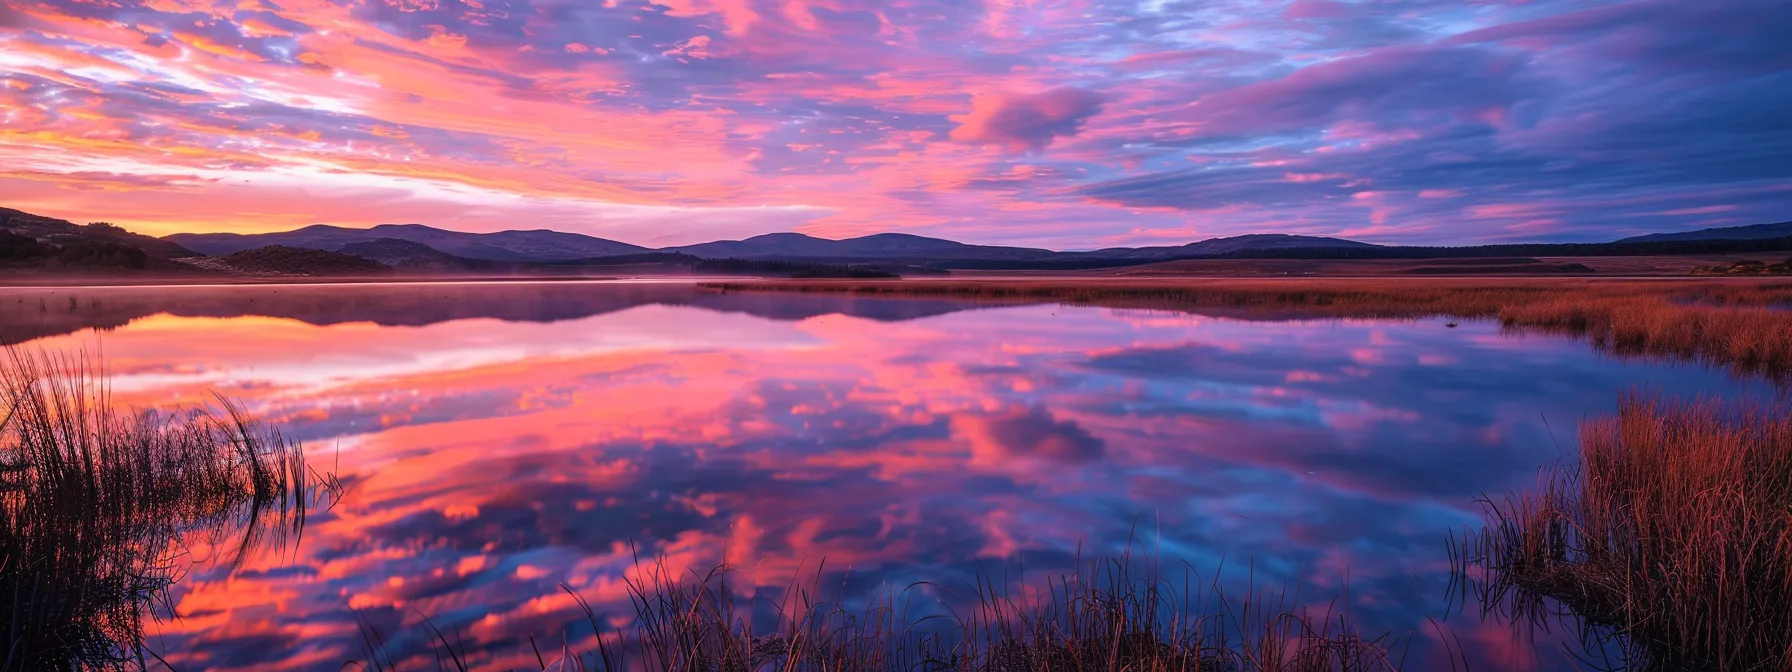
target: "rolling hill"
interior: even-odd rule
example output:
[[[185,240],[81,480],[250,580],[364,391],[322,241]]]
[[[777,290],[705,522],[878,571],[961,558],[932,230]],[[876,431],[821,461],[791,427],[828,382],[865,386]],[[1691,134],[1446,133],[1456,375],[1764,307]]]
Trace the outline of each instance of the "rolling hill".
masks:
[[[230,275],[281,277],[300,276],[325,277],[362,277],[386,275],[392,272],[392,267],[372,260],[352,255],[316,249],[281,246],[276,245],[245,250],[222,256],[188,258],[183,261],[196,269]]]
[[[393,238],[381,238],[373,240],[345,245],[335,251],[342,254],[368,259],[405,272],[441,272],[445,273],[466,272],[509,274],[526,273],[542,269],[537,263],[468,258],[446,253],[421,243]]]
[[[591,236],[545,230],[466,233],[418,225],[383,225],[362,229],[323,225],[267,234],[179,234],[158,239],[102,223],[84,225],[0,207],[0,260],[16,273],[44,269],[108,268],[181,271],[246,269],[266,260],[270,266],[254,272],[285,273],[315,266],[333,273],[357,271],[347,259],[306,257],[295,250],[329,251],[402,271],[523,275],[591,273],[654,274],[703,272],[784,275],[942,274],[956,270],[1072,271],[1121,268],[1181,260],[1239,260],[1336,261],[1524,258],[1528,259],[1759,254],[1792,250],[1792,222],[1640,236],[1604,243],[1510,243],[1462,246],[1380,245],[1333,237],[1280,234],[1255,234],[1209,239],[1173,246],[1123,247],[1076,251],[973,244],[903,233],[887,233],[835,240],[796,233],[776,233],[655,250]],[[260,250],[265,259],[242,259],[235,266],[221,258],[248,250]]]
[[[548,262],[643,252],[646,248],[589,236],[545,230],[507,231],[492,233],[471,233],[452,231],[417,224],[381,225],[364,230],[326,225],[314,225],[292,231],[262,234],[209,233],[203,234],[174,234],[163,239],[206,254],[219,255],[272,245],[338,251],[349,245],[389,239],[418,243],[445,254],[472,259],[523,262]]]
[[[1119,267],[1183,259],[1414,259],[1746,253],[1792,249],[1792,236],[1779,235],[1792,228],[1792,222],[1640,237],[1605,243],[1526,243],[1462,246],[1416,246],[1380,245],[1333,237],[1281,234],[1251,234],[1202,240],[1178,246],[1122,247],[1066,252],[1034,248],[970,244],[909,234],[889,233],[835,240],[794,233],[778,233],[653,250],[580,235],[541,231],[468,234],[415,225],[385,225],[363,230],[318,225],[284,233],[248,235],[226,234],[185,234],[169,237],[201,252],[226,253],[243,247],[275,244],[338,251],[351,244],[385,238],[409,241],[455,257],[524,263],[582,263],[593,258],[673,254],[708,260],[724,259],[845,264],[888,264],[935,270],[1070,270]],[[574,247],[556,247],[562,241],[575,243]]]
[[[982,259],[1033,259],[1050,257],[1061,253],[1045,249],[975,245],[908,234],[889,233],[837,240],[824,239],[797,233],[772,233],[739,240],[720,241],[664,249],[665,252],[675,252],[708,259],[730,258],[757,259],[777,258],[782,259],[821,258],[848,259],[912,259],[916,258],[949,259],[977,258]]]
[[[61,247],[108,245],[133,247],[143,251],[149,258],[166,259],[199,256],[197,252],[173,241],[135,233],[113,225],[99,222],[82,225],[63,220],[0,207],[0,230]]]
[[[1179,258],[1224,256],[1257,251],[1342,249],[1362,250],[1381,248],[1377,245],[1338,238],[1280,234],[1248,234],[1238,236],[1208,239],[1179,246],[1164,246],[1133,248],[1110,248],[1084,253],[1087,257],[1122,259],[1148,259],[1163,260]]]
[[[1700,241],[1717,240],[1756,240],[1792,237],[1792,221],[1775,223],[1730,227],[1710,228],[1684,232],[1651,234],[1620,239],[1618,243]]]
[[[396,245],[409,242],[448,256],[480,260],[537,263],[561,263],[645,253],[677,254],[704,259],[926,263],[952,265],[957,261],[974,264],[1023,265],[1033,262],[1080,265],[1094,263],[1155,261],[1182,258],[1296,250],[1373,250],[1381,246],[1337,238],[1279,234],[1254,234],[1205,240],[1185,245],[1064,252],[1037,248],[968,244],[950,240],[900,233],[886,233],[835,240],[791,232],[765,234],[740,240],[723,240],[656,250],[588,236],[547,231],[510,231],[486,234],[463,233],[414,225],[383,225],[361,230],[320,224],[286,232],[259,234],[176,234],[166,238],[199,252],[216,255],[271,245],[354,252],[402,254],[418,260],[429,254],[415,247],[403,252]],[[348,246],[374,244],[384,247],[350,250]]]

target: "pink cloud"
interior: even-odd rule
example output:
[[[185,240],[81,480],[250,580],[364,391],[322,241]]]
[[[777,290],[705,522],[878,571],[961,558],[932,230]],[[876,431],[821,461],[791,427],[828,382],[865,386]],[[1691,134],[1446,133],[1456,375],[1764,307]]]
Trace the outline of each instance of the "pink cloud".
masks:
[[[987,94],[976,96],[970,113],[951,117],[960,124],[950,132],[950,138],[961,143],[998,145],[1009,151],[1040,150],[1058,138],[1075,136],[1087,120],[1101,111],[1104,97],[1094,91],[1066,87],[1033,94]]]
[[[711,37],[700,35],[677,43],[661,54],[666,56],[697,60],[714,58],[720,55],[712,46]]]
[[[1326,181],[1331,181],[1348,180],[1350,176],[1346,174],[1338,173],[1299,173],[1292,172],[1284,174],[1284,179],[1290,182],[1299,183],[1306,183]]]

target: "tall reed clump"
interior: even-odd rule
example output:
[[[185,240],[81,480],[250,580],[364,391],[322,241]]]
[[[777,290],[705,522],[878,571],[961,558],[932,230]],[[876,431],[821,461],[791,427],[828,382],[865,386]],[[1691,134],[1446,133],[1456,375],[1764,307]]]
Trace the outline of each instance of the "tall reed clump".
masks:
[[[203,541],[233,551],[232,562],[258,546],[299,534],[308,507],[335,485],[334,477],[317,475],[306,466],[300,446],[246,417],[235,405],[221,399],[222,410],[198,410],[180,414],[127,412],[112,406],[104,381],[84,357],[6,351],[0,364],[0,671],[140,666],[148,651],[141,645],[143,619],[184,569],[178,557],[183,542]]]
[[[1676,402],[1634,394],[1626,397],[1617,416],[1583,422],[1579,463],[1564,464],[1546,478],[1540,491],[1487,502],[1488,525],[1455,549],[1458,566],[1488,608],[1508,609],[1522,618],[1541,618],[1567,611],[1582,620],[1590,635],[1613,635],[1639,670],[1777,671],[1792,669],[1792,414],[1782,409],[1741,407],[1714,401]]]
[[[820,598],[816,589],[792,583],[776,606],[771,629],[756,629],[752,609],[738,605],[725,568],[684,576],[659,563],[636,564],[636,573],[626,581],[633,608],[633,624],[620,630],[606,630],[603,619],[572,588],[562,586],[584,610],[597,640],[582,654],[564,646],[553,661],[534,648],[535,663],[550,672],[644,670],[662,672],[904,672],[921,669],[944,672],[1390,672],[1401,669],[1411,633],[1362,637],[1344,609],[1302,606],[1299,595],[1267,590],[1232,597],[1215,587],[1202,591],[1190,575],[1174,583],[1147,565],[1122,557],[1091,562],[1016,596],[1000,582],[984,575],[961,596],[931,582],[885,591],[857,609]],[[482,669],[450,636],[426,622],[437,643],[435,659],[456,670]],[[370,637],[366,670],[394,669],[394,660]]]

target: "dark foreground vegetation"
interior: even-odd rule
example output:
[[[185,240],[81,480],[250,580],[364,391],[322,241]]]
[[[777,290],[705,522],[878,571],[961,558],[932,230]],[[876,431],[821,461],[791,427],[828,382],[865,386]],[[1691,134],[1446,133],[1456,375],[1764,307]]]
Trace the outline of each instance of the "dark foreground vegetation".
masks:
[[[1014,591],[992,577],[983,577],[963,595],[944,595],[946,588],[929,583],[885,591],[860,609],[848,609],[810,589],[796,586],[776,608],[776,624],[755,630],[751,607],[736,603],[725,566],[704,574],[681,574],[660,563],[636,563],[636,576],[626,579],[634,618],[627,628],[616,630],[577,594],[563,585],[587,615],[586,645],[543,652],[532,637],[525,658],[549,671],[772,672],[777,671],[1104,672],[1389,672],[1403,669],[1413,631],[1366,636],[1353,625],[1345,606],[1306,607],[1299,594],[1268,590],[1229,596],[1215,586],[1203,591],[1190,570],[1173,583],[1152,564],[1123,556],[1079,564],[1079,570]],[[433,658],[447,670],[507,669],[473,657],[457,645],[459,638],[424,621],[436,642]],[[379,643],[380,634],[365,624],[367,670],[403,668]],[[910,608],[938,598],[958,601],[949,612],[926,615]],[[1453,668],[1460,653],[1449,649]]]
[[[229,267],[248,274],[336,276],[368,276],[389,274],[393,269],[382,263],[354,255],[328,251],[280,246],[268,246],[239,252],[217,258]]]
[[[110,405],[104,383],[82,359],[6,351],[0,354],[0,671],[139,668],[158,655],[143,643],[143,622],[182,571],[177,559],[183,542],[199,540],[235,551],[229,563],[258,548],[280,543],[300,532],[308,507],[335,488],[334,476],[320,476],[307,468],[301,448],[244,416],[235,406],[221,400],[221,409],[172,414],[127,412]]]
[[[1566,612],[1581,618],[1588,643],[1616,645],[1632,670],[1778,671],[1792,669],[1792,413],[1785,408],[1747,408],[1710,401],[1678,402],[1633,395],[1624,400],[1619,415],[1582,424],[1580,458],[1549,471],[1539,491],[1487,502],[1488,526],[1456,546],[1456,560],[1485,606],[1525,621],[1544,621]]]
[[[143,250],[129,245],[105,241],[82,241],[63,244],[39,241],[35,238],[0,229],[0,265],[24,266],[38,268],[103,268],[144,269],[148,264],[149,257]]]
[[[198,254],[173,242],[131,232],[119,226],[105,222],[93,222],[83,225],[6,208],[0,206],[0,230],[44,244],[66,249],[87,247],[132,248],[154,259],[167,259],[194,256]]]
[[[1626,281],[1550,279],[1289,279],[1285,280],[1060,278],[1033,280],[908,280],[900,282],[742,282],[705,284],[707,288],[722,291],[773,291],[957,298],[1010,302],[1058,302],[1074,304],[1231,312],[1248,319],[1341,318],[1429,318],[1494,319],[1510,329],[1564,334],[1590,340],[1597,347],[1616,354],[1668,357],[1727,367],[1740,374],[1763,375],[1783,383],[1792,379],[1792,281]]]

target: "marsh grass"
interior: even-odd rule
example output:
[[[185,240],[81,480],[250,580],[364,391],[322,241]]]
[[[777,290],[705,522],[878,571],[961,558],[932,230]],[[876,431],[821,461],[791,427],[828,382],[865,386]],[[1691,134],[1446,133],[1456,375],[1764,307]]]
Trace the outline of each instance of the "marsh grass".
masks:
[[[1414,632],[1363,636],[1338,602],[1305,606],[1298,592],[1264,589],[1232,596],[1218,588],[1217,575],[1204,591],[1192,569],[1185,568],[1179,581],[1170,581],[1151,564],[1124,556],[1077,564],[1077,570],[1018,587],[985,573],[961,591],[926,582],[882,591],[856,609],[822,596],[820,567],[806,585],[792,581],[776,603],[770,628],[756,629],[752,606],[738,601],[725,566],[703,573],[678,573],[661,562],[637,562],[626,583],[632,609],[630,625],[616,630],[572,588],[561,585],[587,616],[589,643],[580,651],[567,644],[545,656],[532,636],[529,640],[535,663],[543,670],[640,670],[660,672],[893,672],[915,670],[982,672],[1134,671],[1139,672],[1385,672],[1402,669]],[[434,639],[437,669],[460,670],[483,669],[455,637],[425,619],[424,626]],[[365,641],[368,671],[399,668],[372,635]],[[1457,652],[1448,651],[1454,669]]]
[[[1560,334],[1587,339],[1600,349],[1626,356],[1665,357],[1725,367],[1741,375],[1759,375],[1784,383],[1792,380],[1792,311],[1777,309],[1792,302],[1792,281],[1651,281],[1495,279],[1226,279],[1054,279],[1030,280],[912,280],[881,282],[836,281],[711,283],[703,286],[716,291],[774,291],[889,296],[928,296],[1004,302],[1058,302],[1076,305],[1215,311],[1248,319],[1350,318],[1409,319],[1435,317],[1496,320],[1509,330]]]
[[[233,564],[259,549],[284,543],[300,534],[309,508],[340,491],[336,478],[311,471],[298,444],[285,441],[277,432],[248,418],[239,407],[220,397],[218,407],[177,414],[125,411],[113,406],[104,379],[84,356],[61,356],[8,349],[0,362],[0,671],[140,666],[154,653],[142,646],[143,621],[183,573],[185,549],[195,542],[226,550]]]
[[[1615,416],[1582,423],[1580,460],[1548,471],[1539,491],[1485,502],[1488,526],[1453,543],[1452,553],[1465,589],[1471,586],[1485,609],[1500,611],[1520,622],[1536,622],[1569,614],[1580,621],[1583,637],[1593,644],[1615,643],[1634,670],[1778,671],[1792,669],[1792,415],[1784,408],[1734,406],[1714,401],[1678,402],[1631,394]]]

